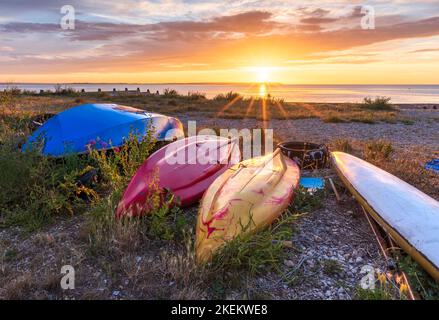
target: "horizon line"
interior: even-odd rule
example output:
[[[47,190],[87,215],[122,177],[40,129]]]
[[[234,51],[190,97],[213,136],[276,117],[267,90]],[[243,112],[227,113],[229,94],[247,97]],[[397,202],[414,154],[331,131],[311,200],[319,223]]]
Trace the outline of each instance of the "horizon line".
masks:
[[[281,85],[292,85],[315,86],[320,86],[318,85],[327,86],[333,85],[342,86],[360,86],[364,85],[389,86],[424,86],[431,85],[435,86],[439,85],[439,83],[405,83],[401,84],[395,83],[362,83],[364,84],[356,83],[339,83],[318,83],[320,84],[312,83],[300,83],[302,84],[294,83],[270,82],[12,82],[0,82],[0,85],[20,85],[18,84],[30,85],[34,84],[35,85],[51,85],[95,85],[99,84],[108,85],[112,84],[115,85],[119,84],[130,85],[200,85],[251,85],[258,84]]]

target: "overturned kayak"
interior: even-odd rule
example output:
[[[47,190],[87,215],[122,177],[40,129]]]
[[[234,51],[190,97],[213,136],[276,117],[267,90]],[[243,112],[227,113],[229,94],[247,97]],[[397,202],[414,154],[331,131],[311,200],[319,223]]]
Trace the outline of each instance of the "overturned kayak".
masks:
[[[293,190],[299,185],[300,170],[296,163],[284,155],[277,149],[274,153],[264,156],[243,161],[229,169],[213,182],[204,195],[201,204],[197,222],[196,239],[196,247],[197,261],[202,262],[208,261],[216,250],[223,246],[225,242],[234,238],[240,234],[246,234],[269,225],[286,209],[293,197]]]
[[[410,255],[437,280],[439,280],[439,202],[407,183],[385,171],[369,163],[351,155],[341,152],[332,152],[332,161],[338,174],[346,186],[356,198],[359,203],[363,206],[374,219],[399,245],[404,250]]]
[[[155,191],[163,195],[169,191],[175,196],[176,200],[180,206],[188,206],[199,200],[205,191],[215,179],[231,166],[240,161],[240,153],[238,143],[230,139],[207,135],[199,135],[176,141],[158,150],[147,159],[138,170],[130,182],[118,206],[116,213],[117,217],[125,215],[133,216],[147,213],[152,205],[148,202],[149,198]]]
[[[143,110],[115,104],[84,104],[64,111],[50,118],[31,135],[23,147],[23,151],[29,150],[35,147],[41,148],[43,155],[62,156],[73,153],[86,153],[90,147],[102,150],[122,146],[131,135],[141,138],[147,134],[149,130],[154,130],[154,136],[158,141],[184,137],[183,128],[181,122],[175,118],[153,113],[148,113]]]

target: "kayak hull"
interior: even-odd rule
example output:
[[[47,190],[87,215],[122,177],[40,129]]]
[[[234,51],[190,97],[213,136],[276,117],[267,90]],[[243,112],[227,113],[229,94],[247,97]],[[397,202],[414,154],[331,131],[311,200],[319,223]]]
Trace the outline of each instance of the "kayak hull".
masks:
[[[29,137],[22,149],[23,151],[30,150],[36,145],[41,145],[41,150],[44,155],[59,157],[74,153],[86,153],[91,148],[104,150],[122,146],[130,136],[136,136],[140,139],[147,135],[149,131],[154,130],[154,137],[159,141],[184,137],[183,126],[178,119],[154,113],[148,113],[143,110],[114,104],[85,104],[64,111],[50,118]]]
[[[202,262],[209,261],[215,252],[219,249],[228,241],[240,235],[249,234],[269,225],[278,218],[291,202],[293,195],[293,190],[298,186],[300,175],[300,170],[296,163],[285,156],[277,149],[275,153],[265,156],[246,160],[232,167],[215,180],[203,196],[198,216],[196,234],[196,247],[197,261]]]
[[[163,196],[159,201],[164,201],[164,195],[168,190],[174,195],[176,203],[183,207],[188,206],[198,201],[212,182],[233,164],[239,162],[240,156],[238,144],[226,138],[206,135],[201,135],[179,140],[167,145],[154,153],[143,163],[131,180],[118,206],[116,213],[118,217],[125,215],[134,216],[147,213],[152,208],[148,202],[152,195],[156,192]]]
[[[367,162],[348,154],[340,152],[333,152],[331,156],[332,162],[337,173],[346,186],[359,202],[382,228],[397,242],[400,247],[423,267],[434,279],[439,280],[439,202],[430,197],[414,187],[385,171]]]

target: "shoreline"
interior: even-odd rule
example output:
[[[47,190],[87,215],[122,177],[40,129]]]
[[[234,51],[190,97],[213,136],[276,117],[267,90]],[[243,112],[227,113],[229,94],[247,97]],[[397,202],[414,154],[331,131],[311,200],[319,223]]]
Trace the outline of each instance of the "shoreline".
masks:
[[[290,103],[361,103],[365,97],[390,97],[395,105],[439,105],[439,85],[308,85],[271,84],[261,83],[150,83],[146,84],[140,83],[100,83],[44,84],[25,84],[0,84],[0,91],[15,89],[24,93],[35,95],[68,94],[97,94],[120,95],[155,95],[157,90],[162,95],[166,90],[175,92],[179,95],[199,94],[211,99],[218,95],[228,93],[237,93],[246,98],[261,98],[262,86],[266,97],[280,99]]]

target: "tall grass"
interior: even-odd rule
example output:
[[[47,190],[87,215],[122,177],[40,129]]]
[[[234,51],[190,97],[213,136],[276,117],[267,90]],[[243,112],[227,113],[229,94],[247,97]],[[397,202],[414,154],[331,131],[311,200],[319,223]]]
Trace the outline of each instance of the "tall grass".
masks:
[[[363,101],[362,108],[377,111],[390,111],[394,110],[394,109],[390,102],[392,98],[388,97],[383,97],[377,96],[374,100],[370,97],[365,97]]]

